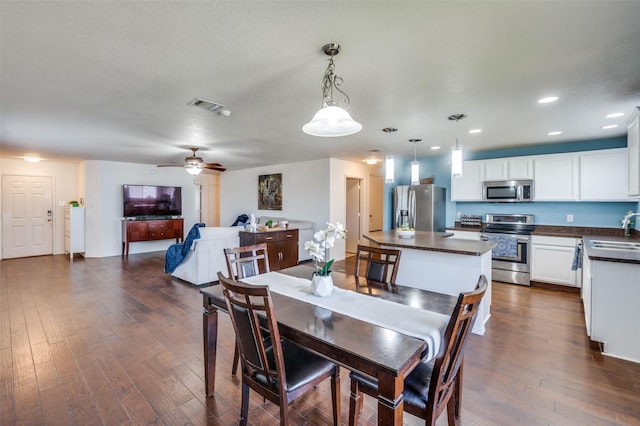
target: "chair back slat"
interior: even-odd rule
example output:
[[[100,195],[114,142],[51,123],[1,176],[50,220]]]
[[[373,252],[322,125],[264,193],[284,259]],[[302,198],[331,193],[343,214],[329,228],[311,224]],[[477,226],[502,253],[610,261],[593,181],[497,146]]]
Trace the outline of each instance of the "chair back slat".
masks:
[[[460,294],[445,333],[439,354],[435,359],[433,372],[430,384],[428,402],[430,406],[427,411],[432,410],[434,418],[438,418],[440,412],[444,410],[455,388],[454,383],[463,360],[463,349],[476,319],[480,303],[488,287],[488,283],[485,276],[481,274],[475,290]]]
[[[224,250],[228,273],[229,278],[236,280],[254,276],[263,273],[269,272],[269,261],[267,247],[265,243],[260,244],[245,246],[234,248],[225,248]]]
[[[359,245],[357,247],[355,274],[356,286],[359,291],[360,285],[360,278],[364,277],[368,287],[372,286],[395,290],[395,284],[401,254],[401,250]],[[363,276],[361,273],[361,265],[363,263],[366,265]]]

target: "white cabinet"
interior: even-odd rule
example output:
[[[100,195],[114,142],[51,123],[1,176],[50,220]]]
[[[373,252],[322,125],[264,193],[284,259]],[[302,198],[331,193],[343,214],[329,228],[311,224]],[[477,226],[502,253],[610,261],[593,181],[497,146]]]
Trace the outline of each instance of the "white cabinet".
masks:
[[[628,200],[628,157],[626,148],[621,148],[581,153],[579,156],[580,166],[580,176],[579,180],[580,192],[579,199],[582,201],[624,201]]]
[[[483,166],[485,162],[481,161],[463,161],[463,178],[451,178],[451,201],[482,201]]]
[[[640,196],[640,107],[635,109],[628,127],[627,143],[628,153],[628,195],[631,197],[636,197]]]
[[[577,271],[572,270],[572,265],[578,240],[574,238],[556,237],[541,236],[533,235],[531,242],[531,280],[554,284],[576,287],[580,287],[580,278]]]
[[[583,303],[587,336],[591,336],[591,321],[592,299],[592,270],[591,263],[585,249],[583,247],[582,258],[582,282],[581,295]]]
[[[579,162],[577,154],[559,154],[557,155],[546,155],[536,156],[534,162],[534,180],[535,194],[534,201],[574,201],[578,200]]]
[[[475,240],[479,241],[480,239],[480,232],[478,231],[463,231],[456,229],[447,229],[446,231],[454,234],[450,237],[447,238],[463,239],[470,240]]]
[[[66,206],[64,213],[65,246],[65,252],[69,254],[71,260],[73,260],[74,253],[85,253],[85,207],[76,207]]]
[[[533,162],[531,157],[514,157],[512,158],[508,158],[484,160],[484,180],[524,179],[532,179],[533,175]]]
[[[590,327],[591,339],[603,343],[603,353],[616,357],[640,363],[640,324],[637,303],[640,298],[640,285],[638,285],[638,277],[640,273],[640,264],[607,261],[591,259],[591,300]]]

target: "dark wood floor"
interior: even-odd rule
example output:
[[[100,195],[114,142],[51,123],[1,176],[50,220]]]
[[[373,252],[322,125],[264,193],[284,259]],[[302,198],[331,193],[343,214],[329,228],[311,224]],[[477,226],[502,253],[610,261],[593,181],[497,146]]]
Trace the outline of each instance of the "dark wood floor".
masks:
[[[65,255],[0,261],[0,425],[76,424],[81,425],[156,424],[179,425],[238,424],[240,394],[238,380],[230,375],[234,341],[227,316],[222,314],[216,397],[204,398],[201,322],[201,299],[197,288],[163,274],[163,252],[97,259],[77,259],[71,264]],[[640,425],[640,365],[607,357],[593,351],[585,334],[581,303],[577,295],[541,289],[494,283],[492,314],[484,337],[472,335],[466,353],[462,413],[464,425]],[[291,407],[295,424],[330,424],[330,392],[328,382]],[[249,411],[252,425],[278,424],[276,407],[254,397]],[[342,371],[342,421],[346,424],[348,411],[348,374]],[[375,424],[375,400],[366,398],[361,424]],[[405,414],[406,424],[422,424],[418,420]],[[437,424],[447,424],[444,415]]]

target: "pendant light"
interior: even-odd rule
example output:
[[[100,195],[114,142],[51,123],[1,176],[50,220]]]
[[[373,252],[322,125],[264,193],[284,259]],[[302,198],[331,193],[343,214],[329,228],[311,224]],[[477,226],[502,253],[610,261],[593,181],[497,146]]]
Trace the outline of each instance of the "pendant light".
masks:
[[[389,152],[385,158],[385,183],[394,183],[395,167],[395,160],[389,145]],[[383,131],[387,133],[391,136],[391,133],[395,132],[399,129],[392,127],[382,128]]]
[[[411,185],[418,185],[419,183],[419,162],[417,161],[416,154],[416,147],[417,143],[422,141],[422,139],[419,138],[415,139],[411,139],[408,141],[414,144],[414,159],[411,163]]]
[[[451,176],[454,178],[462,178],[463,171],[462,168],[462,146],[459,145],[458,138],[458,121],[467,117],[465,114],[455,114],[449,116],[448,119],[456,122],[456,145],[452,147],[451,156]]]
[[[339,88],[343,84],[343,79],[334,73],[335,66],[332,58],[340,52],[340,45],[335,43],[330,43],[323,46],[323,50],[326,55],[330,56],[329,63],[324,75],[322,82],[322,107],[314,116],[311,120],[302,127],[303,132],[313,136],[326,137],[334,137],[350,135],[359,132],[362,128],[361,124],[353,120],[346,110],[350,104],[350,100],[347,94]],[[340,98],[334,98],[334,88],[337,94]]]

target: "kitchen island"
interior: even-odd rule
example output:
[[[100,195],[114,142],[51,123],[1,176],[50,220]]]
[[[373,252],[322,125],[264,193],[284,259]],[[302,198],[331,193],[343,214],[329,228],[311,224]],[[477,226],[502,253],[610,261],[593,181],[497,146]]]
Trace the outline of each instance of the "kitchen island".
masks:
[[[491,250],[495,246],[494,242],[468,240],[451,238],[452,233],[416,231],[414,236],[410,238],[400,238],[395,231],[379,231],[366,234],[364,238],[375,245],[397,248],[402,250],[396,283],[402,285],[455,296],[462,292],[473,290],[481,273],[485,275],[489,283],[489,287],[481,303],[476,322],[472,330],[474,334],[485,334],[485,325],[490,316],[492,267],[491,260]]]
[[[640,298],[640,286],[637,279],[640,274],[640,249],[636,248],[615,248],[617,244],[625,244],[640,247],[640,238],[618,237],[583,236],[583,271],[582,292],[586,329],[592,341],[599,342],[603,354],[640,363],[640,323],[638,319],[637,302]]]

